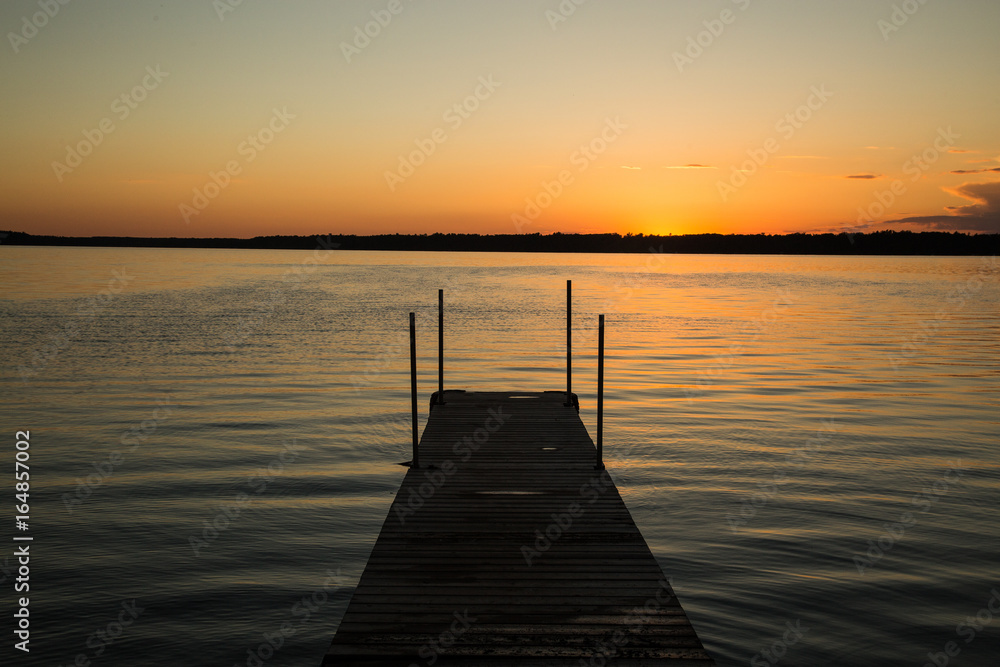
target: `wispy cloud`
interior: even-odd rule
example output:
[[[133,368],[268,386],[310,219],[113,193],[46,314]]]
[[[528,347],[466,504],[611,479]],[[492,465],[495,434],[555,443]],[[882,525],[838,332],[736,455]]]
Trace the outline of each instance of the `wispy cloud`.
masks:
[[[642,170],[642,167],[635,166],[621,165],[622,170],[623,169],[630,170]]]
[[[783,155],[777,157],[780,159],[829,159],[828,156],[802,155]]]
[[[1000,166],[995,168],[974,169],[970,170],[954,170],[949,173],[953,174],[958,174],[962,175],[983,173],[992,172],[1000,172]]]
[[[865,149],[868,150],[895,150],[895,147],[891,147],[871,146],[866,146]]]
[[[850,179],[854,179],[869,180],[881,178],[881,174],[875,174],[866,173],[860,174],[849,175],[844,178]]]
[[[955,188],[946,188],[945,191],[973,202],[967,205],[946,207],[948,215],[922,216],[907,217],[893,222],[908,223],[927,226],[932,229],[986,232],[991,233],[1000,233],[1000,181],[981,183],[967,183]]]
[[[979,151],[976,151],[966,149],[952,148],[948,150],[949,153],[956,154],[975,153]]]
[[[683,165],[666,166],[662,168],[669,169],[717,169],[717,167],[694,163]]]
[[[834,234],[845,233],[851,235],[877,229],[886,229],[889,223],[872,221],[864,223],[853,223],[837,226],[820,227],[808,229],[795,229],[785,230],[781,233],[804,233],[811,234],[834,233]]]

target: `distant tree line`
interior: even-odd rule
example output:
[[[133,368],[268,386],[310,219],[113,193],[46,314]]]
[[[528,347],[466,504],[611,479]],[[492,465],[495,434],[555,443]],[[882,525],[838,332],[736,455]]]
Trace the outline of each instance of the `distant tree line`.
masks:
[[[211,238],[75,237],[36,235],[19,232],[0,233],[3,245],[269,249],[315,249],[321,237],[325,249],[336,243],[341,250],[507,252],[639,253],[651,252],[715,254],[879,255],[995,255],[1000,249],[1000,234],[971,234],[939,232],[878,231],[873,233],[779,234],[697,234],[669,236],[634,234],[502,234],[492,235],[443,233],[413,234],[290,236],[260,236],[248,239],[230,238]]]

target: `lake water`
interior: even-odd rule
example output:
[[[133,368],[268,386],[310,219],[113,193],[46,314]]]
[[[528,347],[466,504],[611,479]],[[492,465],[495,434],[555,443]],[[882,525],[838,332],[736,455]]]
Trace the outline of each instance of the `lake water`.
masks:
[[[3,484],[4,594],[3,665],[96,665],[252,665],[265,635],[294,630],[263,664],[316,666],[330,643],[405,469],[397,463],[409,459],[407,312],[417,311],[422,422],[436,378],[436,290],[446,289],[447,388],[544,390],[565,388],[565,280],[574,285],[574,383],[587,427],[594,433],[596,314],[607,314],[606,449],[610,473],[709,651],[721,665],[924,665],[932,653],[961,667],[998,665],[1000,610],[1000,273],[996,258],[491,254],[0,247],[4,468],[14,468],[16,431],[30,430],[30,529],[15,529],[13,478]],[[13,650],[14,536],[30,535],[30,655]],[[783,642],[789,624],[802,630],[801,639]]]

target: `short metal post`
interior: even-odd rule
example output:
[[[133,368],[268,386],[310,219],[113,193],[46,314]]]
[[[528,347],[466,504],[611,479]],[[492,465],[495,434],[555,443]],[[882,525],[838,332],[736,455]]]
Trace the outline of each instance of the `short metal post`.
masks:
[[[443,326],[444,322],[443,307],[443,298],[444,290],[439,288],[438,295],[439,314],[438,321],[439,328],[438,335],[439,348],[438,371],[438,404],[444,404],[443,385],[443,379],[444,339]]]
[[[566,400],[565,405],[569,406],[573,404],[572,397],[572,281],[567,279],[567,362],[567,377]]]
[[[415,313],[411,312],[409,316],[410,367],[411,381],[412,434],[412,458],[411,467],[415,468],[419,468],[418,452],[418,418],[417,395],[416,351]]]
[[[602,313],[599,317],[598,356],[598,376],[597,399],[597,458],[595,469],[600,470],[604,470],[603,457],[603,402],[604,380],[604,331],[605,317]]]

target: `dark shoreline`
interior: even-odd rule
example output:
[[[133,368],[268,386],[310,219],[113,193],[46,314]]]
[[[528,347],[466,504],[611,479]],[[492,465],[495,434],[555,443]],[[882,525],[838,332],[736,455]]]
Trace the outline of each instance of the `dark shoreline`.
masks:
[[[415,235],[393,234],[363,236],[332,234],[317,236],[261,236],[248,239],[230,238],[157,238],[101,236],[77,237],[34,235],[21,232],[0,233],[0,245],[117,247],[272,249],[322,249],[406,251],[620,253],[739,254],[842,255],[888,255],[973,256],[996,255],[1000,247],[1000,234],[971,235],[955,232],[909,232],[879,231],[870,233],[810,234],[769,235],[765,234],[703,234],[670,236],[621,234],[506,234],[492,235],[435,233]]]

